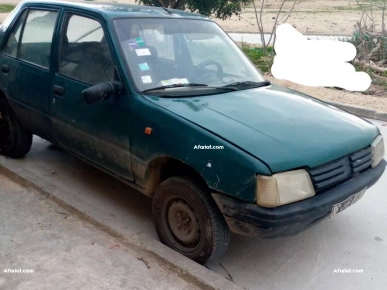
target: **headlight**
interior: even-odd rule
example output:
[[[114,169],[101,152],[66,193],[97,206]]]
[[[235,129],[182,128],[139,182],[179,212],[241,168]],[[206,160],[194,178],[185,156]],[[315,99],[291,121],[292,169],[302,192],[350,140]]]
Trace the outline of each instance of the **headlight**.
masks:
[[[385,154],[384,141],[382,135],[378,135],[375,139],[371,146],[371,150],[373,157],[373,159],[372,168],[376,167],[381,161],[383,158]]]
[[[315,194],[314,188],[309,175],[305,170],[296,170],[283,173],[276,174],[269,176],[257,175],[257,190],[256,194],[257,198],[257,204],[263,207],[275,207],[286,204],[305,199],[314,196]]]

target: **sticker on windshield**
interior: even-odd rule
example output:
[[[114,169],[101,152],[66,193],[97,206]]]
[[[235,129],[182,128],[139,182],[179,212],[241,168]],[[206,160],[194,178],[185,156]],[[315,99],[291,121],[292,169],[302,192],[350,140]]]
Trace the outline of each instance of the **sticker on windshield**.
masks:
[[[135,50],[137,55],[140,56],[146,56],[151,55],[150,50],[146,48],[144,49],[137,49]]]
[[[140,37],[136,38],[130,39],[129,40],[128,42],[130,47],[135,48],[139,47],[140,46],[144,46],[145,44],[144,40]]]
[[[188,79],[184,78],[179,79],[177,78],[173,78],[175,79],[166,80],[162,80],[161,83],[162,86],[165,86],[177,84],[187,84],[189,83]]]
[[[139,66],[141,70],[142,71],[146,71],[150,70],[150,69],[147,63],[140,63]]]
[[[144,40],[140,37],[139,37],[135,39],[136,43],[140,46],[144,46],[145,45]]]
[[[145,84],[152,83],[152,79],[151,76],[142,76],[141,79],[142,77],[142,82]]]

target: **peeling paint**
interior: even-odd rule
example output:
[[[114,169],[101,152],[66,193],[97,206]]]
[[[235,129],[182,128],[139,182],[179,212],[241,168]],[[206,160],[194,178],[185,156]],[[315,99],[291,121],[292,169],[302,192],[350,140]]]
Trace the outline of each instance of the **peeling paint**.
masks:
[[[220,182],[220,179],[218,175],[216,175],[217,179],[217,181],[214,185],[216,188]]]

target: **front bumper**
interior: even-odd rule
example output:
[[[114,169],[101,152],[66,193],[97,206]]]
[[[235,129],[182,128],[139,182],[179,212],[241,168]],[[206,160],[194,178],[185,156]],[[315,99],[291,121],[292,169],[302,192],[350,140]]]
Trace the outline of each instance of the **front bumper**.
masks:
[[[357,176],[350,179],[336,186],[322,192],[315,196],[308,199],[271,209],[261,207],[255,204],[244,202],[219,193],[212,194],[220,210],[223,214],[231,230],[236,233],[249,236],[259,236],[263,238],[272,238],[284,236],[289,236],[297,234],[325,219],[330,215],[333,205],[341,202],[364,189],[369,188],[377,182],[382,175],[386,167],[386,161],[382,160],[375,168],[366,170]]]

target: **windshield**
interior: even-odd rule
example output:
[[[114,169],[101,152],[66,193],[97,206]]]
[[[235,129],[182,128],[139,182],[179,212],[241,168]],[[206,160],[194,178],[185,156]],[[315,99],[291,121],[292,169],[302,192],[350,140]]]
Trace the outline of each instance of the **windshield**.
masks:
[[[214,89],[236,83],[245,82],[263,82],[264,78],[250,62],[237,46],[219,26],[213,22],[202,20],[174,19],[163,19],[133,18],[131,19],[119,19],[115,21],[115,26],[124,55],[132,76],[137,87],[140,91],[151,90],[156,88],[165,89],[169,86],[183,91],[192,90],[199,90],[206,86],[210,89]]]

